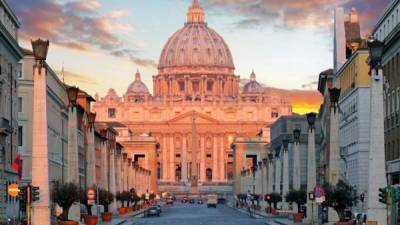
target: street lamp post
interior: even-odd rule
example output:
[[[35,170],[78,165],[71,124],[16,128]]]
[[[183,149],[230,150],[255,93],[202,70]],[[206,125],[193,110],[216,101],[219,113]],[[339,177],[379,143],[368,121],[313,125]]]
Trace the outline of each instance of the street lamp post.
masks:
[[[316,186],[316,170],[315,149],[315,125],[317,113],[309,113],[307,115],[306,113],[308,125],[308,149],[307,170],[307,192],[309,193],[313,191],[315,186]],[[312,223],[313,225],[314,219],[314,215],[311,213],[316,210],[314,210],[314,205],[312,200],[308,198],[307,201],[307,221]]]
[[[387,225],[387,209],[379,201],[379,193],[378,189],[387,186],[387,182],[385,170],[384,120],[383,86],[383,79],[382,60],[384,48],[384,43],[372,38],[368,41],[369,53],[369,58],[367,62],[370,66],[371,83],[370,94],[370,135],[369,142],[370,140],[369,159],[369,177],[373,177],[375,179],[369,179],[366,202],[368,219],[377,221],[381,225]]]
[[[88,122],[88,127],[86,127],[87,141],[87,165],[86,182],[89,187],[93,186],[97,183],[95,175],[95,169],[96,171],[95,164],[95,137],[94,126],[96,115],[96,113],[89,113],[87,114]]]
[[[283,186],[282,190],[283,200],[283,208],[285,209],[289,209],[289,205],[284,196],[286,194],[289,192],[289,159],[288,155],[289,153],[288,149],[289,145],[289,141],[288,139],[284,139],[282,140],[283,152]]]
[[[300,169],[300,140],[301,130],[299,129],[294,129],[293,132],[293,176],[292,174],[293,182],[293,190],[300,190],[301,186],[300,181],[301,174]],[[297,204],[294,204],[293,208],[294,210],[294,212],[298,212],[299,208],[298,210]]]
[[[68,127],[68,139],[67,162],[67,181],[72,183],[79,184],[79,168],[78,147],[78,119],[77,110],[78,108],[77,103],[77,99],[79,91],[79,88],[71,86],[67,88],[68,100],[69,100]]]
[[[47,135],[48,131],[47,116],[47,87],[46,76],[47,74],[46,61],[49,44],[49,41],[39,39],[32,42],[33,53],[35,58],[34,72],[33,76],[34,80],[33,121],[33,130],[32,163],[32,185],[40,188],[41,195],[40,200],[35,202],[33,205],[33,225],[50,225],[49,179],[48,152],[48,142]]]

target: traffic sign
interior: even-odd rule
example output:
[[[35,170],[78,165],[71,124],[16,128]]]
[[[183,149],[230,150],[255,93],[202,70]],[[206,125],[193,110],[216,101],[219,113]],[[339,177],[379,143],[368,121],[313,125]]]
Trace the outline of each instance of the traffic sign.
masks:
[[[19,193],[19,189],[18,184],[12,183],[14,184],[10,184],[8,187],[8,194],[13,197],[17,197]]]
[[[326,194],[324,188],[320,185],[316,185],[314,189],[315,201],[318,203],[323,203],[325,200],[325,196]]]

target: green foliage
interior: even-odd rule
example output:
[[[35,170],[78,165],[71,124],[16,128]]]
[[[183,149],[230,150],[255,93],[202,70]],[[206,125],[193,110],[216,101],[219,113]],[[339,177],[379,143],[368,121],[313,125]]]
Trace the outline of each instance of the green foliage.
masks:
[[[342,180],[339,180],[336,186],[332,186],[331,184],[327,183],[324,185],[324,187],[326,194],[326,199],[323,205],[330,207],[331,207],[337,212],[341,222],[345,221],[345,209],[351,207],[355,205],[357,201],[357,197],[356,195],[353,187]]]
[[[276,207],[277,209],[277,203],[282,201],[282,197],[279,193],[273,192],[269,194],[271,198],[271,202],[273,203],[275,209]]]
[[[99,189],[99,204],[103,205],[104,206],[104,210],[105,212],[109,212],[109,206],[114,200],[114,195],[110,192],[106,190],[102,189]]]
[[[64,221],[68,221],[68,213],[70,208],[74,203],[79,202],[80,198],[80,196],[79,187],[74,183],[66,183],[56,182],[53,187],[53,195],[52,197],[53,201],[63,208],[63,212],[60,218]]]
[[[287,193],[285,197],[286,201],[292,203],[296,203],[298,206],[298,212],[300,212],[301,205],[305,204],[307,201],[307,194],[306,190],[302,189],[300,190],[292,190]]]

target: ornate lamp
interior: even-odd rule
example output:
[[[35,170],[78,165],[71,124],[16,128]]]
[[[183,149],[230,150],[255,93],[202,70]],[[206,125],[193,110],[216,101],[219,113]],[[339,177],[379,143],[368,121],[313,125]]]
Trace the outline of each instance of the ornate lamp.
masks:
[[[373,38],[371,38],[368,40],[368,44],[370,59],[370,65],[373,67],[381,66],[381,61],[383,56],[384,44],[384,43],[380,41]]]
[[[258,164],[258,168],[262,169],[263,165],[263,161],[259,161]]]
[[[295,143],[299,143],[300,139],[301,131],[300,129],[294,129],[293,131],[294,141]]]
[[[76,103],[79,91],[79,88],[74,86],[72,86],[67,88],[67,92],[69,101],[72,105],[76,105]]]
[[[280,148],[276,148],[275,151],[275,157],[278,158],[279,158],[280,152]]]
[[[289,140],[288,139],[284,139],[282,140],[282,144],[283,146],[285,151],[289,150],[288,149]]]
[[[35,41],[31,40],[32,47],[35,60],[39,61],[41,65],[46,60],[49,46],[49,40],[41,40],[40,38]]]
[[[315,128],[315,123],[317,114],[313,112],[306,114],[309,127],[311,130]]]
[[[269,153],[268,156],[269,161],[272,162],[273,158],[274,157],[272,153]]]
[[[266,166],[268,162],[268,159],[267,158],[263,158],[263,160],[262,161],[264,166]]]
[[[331,106],[332,107],[333,107],[335,111],[335,113],[338,105],[338,103],[340,96],[341,89],[339,89],[335,87],[336,88],[333,88],[329,89],[330,98]]]

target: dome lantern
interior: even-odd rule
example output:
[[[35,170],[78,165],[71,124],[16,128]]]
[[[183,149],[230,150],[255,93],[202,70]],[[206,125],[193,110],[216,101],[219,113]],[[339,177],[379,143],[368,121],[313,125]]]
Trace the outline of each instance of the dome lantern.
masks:
[[[199,2],[199,0],[193,0],[193,2],[191,6],[190,5],[189,10],[187,14],[187,22],[188,24],[199,23],[204,23],[205,21],[205,16],[204,11]]]

